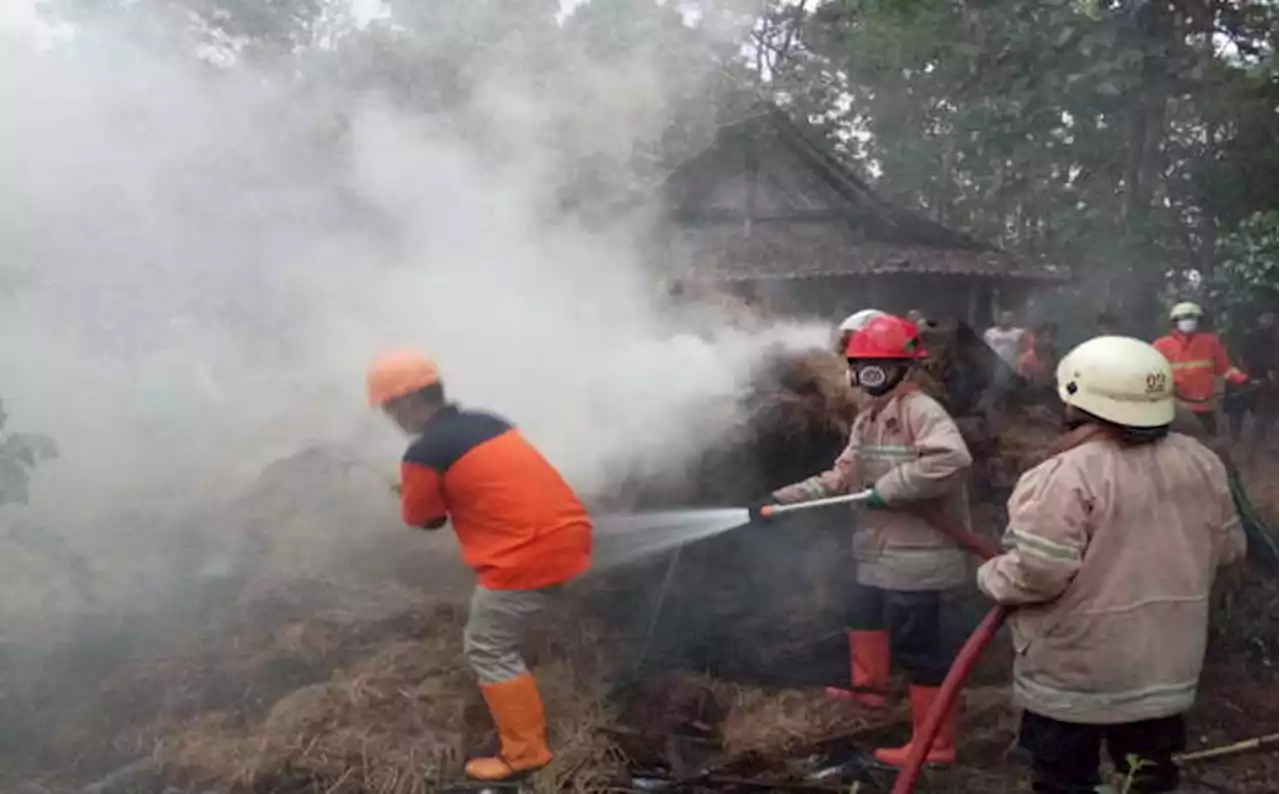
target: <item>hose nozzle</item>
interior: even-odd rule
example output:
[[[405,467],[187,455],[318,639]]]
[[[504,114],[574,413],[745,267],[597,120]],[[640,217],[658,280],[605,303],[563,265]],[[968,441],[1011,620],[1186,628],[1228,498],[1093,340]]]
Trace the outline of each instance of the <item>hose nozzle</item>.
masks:
[[[856,493],[827,498],[789,504],[769,504],[760,506],[756,510],[756,515],[761,519],[769,519],[781,514],[822,507],[855,503],[867,500],[873,492],[870,488]]]

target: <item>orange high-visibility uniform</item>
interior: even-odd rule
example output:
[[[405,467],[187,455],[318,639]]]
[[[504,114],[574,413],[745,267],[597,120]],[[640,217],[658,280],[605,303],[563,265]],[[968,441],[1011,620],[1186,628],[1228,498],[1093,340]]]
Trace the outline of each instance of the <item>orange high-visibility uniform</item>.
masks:
[[[1215,409],[1214,399],[1217,391],[1217,378],[1224,378],[1233,383],[1244,383],[1249,378],[1230,363],[1225,347],[1217,335],[1210,332],[1197,331],[1188,335],[1175,330],[1171,334],[1156,340],[1153,344],[1171,363],[1174,376],[1176,396],[1182,406],[1195,413],[1209,413]]]
[[[450,405],[439,410],[405,454],[402,464],[402,512],[406,525],[426,528],[447,516],[452,521],[465,562],[477,572],[479,584],[492,590],[532,590],[568,582],[588,570],[592,549],[592,525],[584,506],[555,468],[512,426],[499,417]]]

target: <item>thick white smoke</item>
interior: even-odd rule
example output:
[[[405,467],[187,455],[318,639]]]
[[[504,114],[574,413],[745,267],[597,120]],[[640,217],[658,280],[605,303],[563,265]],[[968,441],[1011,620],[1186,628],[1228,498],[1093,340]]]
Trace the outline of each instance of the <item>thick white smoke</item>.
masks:
[[[728,329],[709,340],[676,333],[656,305],[655,277],[639,253],[650,230],[637,221],[589,231],[555,209],[547,188],[561,163],[546,146],[556,130],[608,140],[600,149],[622,153],[640,118],[646,135],[661,127],[666,111],[647,63],[594,64],[561,100],[500,79],[482,85],[460,119],[405,105],[388,92],[339,90],[313,78],[301,83],[282,69],[210,66],[183,53],[162,55],[119,34],[81,32],[69,43],[46,50],[15,47],[0,52],[0,315],[1,393],[15,427],[50,433],[59,441],[64,457],[36,477],[35,508],[101,512],[125,494],[187,487],[214,467],[267,464],[272,457],[330,441],[363,446],[392,473],[402,441],[363,404],[362,378],[365,361],[382,346],[417,346],[438,357],[454,398],[509,415],[586,493],[601,489],[620,467],[676,468],[734,420],[709,409],[735,394],[767,346],[822,344],[823,328],[786,326],[755,332]],[[615,122],[589,130],[566,125],[566,103],[622,103],[636,99]],[[483,143],[463,131],[479,129]]]

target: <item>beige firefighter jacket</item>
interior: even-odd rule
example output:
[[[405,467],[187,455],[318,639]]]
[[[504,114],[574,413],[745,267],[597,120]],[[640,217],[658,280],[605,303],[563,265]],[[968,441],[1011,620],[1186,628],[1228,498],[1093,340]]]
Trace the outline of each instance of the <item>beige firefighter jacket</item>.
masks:
[[[1116,724],[1184,713],[1193,703],[1205,652],[1210,590],[1217,569],[1243,555],[1246,541],[1230,495],[1225,468],[1216,455],[1195,440],[1175,432],[1153,444],[1126,447],[1100,428],[1085,426],[1079,443],[1022,475],[1009,502],[1009,524],[1004,539],[1008,552],[980,566],[978,585],[992,600],[1018,607],[1010,620],[1014,646],[1014,695],[1019,704],[1037,714],[1072,723]]]
[[[782,503],[795,503],[874,488],[889,507],[872,509],[854,506],[861,514],[852,544],[860,584],[902,591],[939,590],[961,585],[971,573],[965,551],[913,510],[939,510],[960,526],[969,529],[967,478],[972,459],[956,425],[941,405],[908,382],[860,412],[853,425],[849,443],[830,470],[775,492],[774,498]]]

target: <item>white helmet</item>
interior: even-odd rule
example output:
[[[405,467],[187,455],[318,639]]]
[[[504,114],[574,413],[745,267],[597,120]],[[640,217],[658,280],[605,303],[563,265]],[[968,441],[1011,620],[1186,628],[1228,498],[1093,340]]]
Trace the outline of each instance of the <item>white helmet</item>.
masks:
[[[1165,356],[1149,344],[1134,338],[1118,336],[1100,336],[1086,341],[1069,352],[1060,362],[1056,375],[1059,394],[1063,402],[1097,417],[1119,425],[1138,428],[1160,427],[1171,423],[1175,414],[1173,370]]]
[[[885,312],[875,309],[864,309],[853,314],[846,318],[839,326],[840,333],[855,333],[860,330],[869,322],[877,317],[885,316]]]
[[[1198,318],[1202,316],[1203,312],[1200,306],[1192,302],[1180,302],[1173,307],[1170,312],[1170,319],[1175,320],[1186,317],[1194,317]]]

